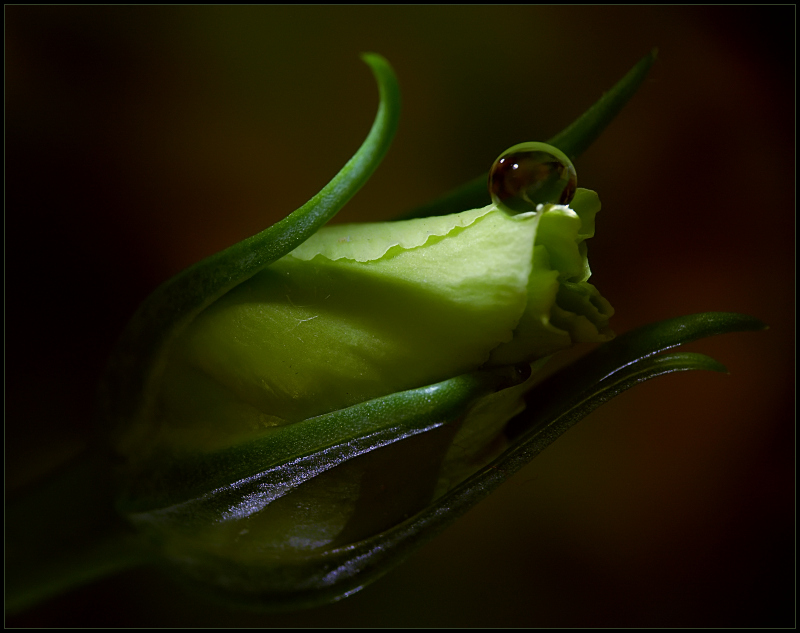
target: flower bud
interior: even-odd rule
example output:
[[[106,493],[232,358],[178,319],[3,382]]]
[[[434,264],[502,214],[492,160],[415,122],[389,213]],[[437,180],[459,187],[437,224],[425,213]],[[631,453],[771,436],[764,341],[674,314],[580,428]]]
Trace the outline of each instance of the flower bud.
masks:
[[[292,252],[231,291],[200,314],[173,343],[150,413],[128,445],[123,440],[124,452],[159,450],[217,450],[297,422],[397,392],[420,387],[479,369],[534,361],[576,343],[609,340],[608,320],[614,310],[590,283],[585,240],[592,235],[599,202],[595,193],[581,189],[570,207],[546,204],[540,212],[509,216],[491,206],[448,216],[396,222],[325,227]]]
[[[419,510],[485,464],[504,447],[501,434],[504,424],[523,408],[522,396],[531,384],[529,365],[575,343],[608,341],[611,306],[587,280],[590,274],[584,241],[592,235],[599,202],[595,193],[579,189],[570,206],[544,204],[536,211],[511,216],[493,205],[449,216],[395,222],[331,226],[321,230],[296,249],[226,294],[200,314],[173,342],[146,414],[117,445],[129,462],[136,482],[128,495],[162,497],[157,487],[188,479],[185,475],[141,476],[155,464],[194,455],[218,455],[293,433],[360,405],[479,371],[505,376],[478,394],[442,428],[282,484],[278,492],[232,493],[199,522],[188,494],[180,503],[143,504],[130,516],[183,552],[188,541],[203,551],[223,549],[227,556],[267,558],[327,548],[372,536]],[[294,455],[289,452],[276,468],[292,469]]]
[[[717,361],[698,354],[655,354],[710,333],[763,328],[761,321],[735,314],[694,315],[639,328],[598,349],[538,385],[535,371],[549,355],[577,343],[609,341],[611,306],[590,283],[586,248],[600,204],[594,192],[579,189],[572,160],[586,148],[640,85],[655,57],[653,52],[583,116],[549,143],[522,143],[501,154],[488,174],[492,205],[449,215],[450,210],[472,207],[485,179],[477,179],[410,216],[416,220],[322,228],[369,177],[386,151],[397,124],[400,96],[393,71],[380,55],[363,56],[377,78],[382,101],[367,140],[333,180],[304,206],[266,230],[194,265],[157,289],[137,311],[113,352],[100,390],[99,413],[111,429],[117,458],[116,509],[138,530],[133,534],[108,507],[104,494],[88,499],[67,531],[79,553],[26,538],[31,525],[50,525],[62,518],[64,486],[47,487],[13,510],[18,556],[12,567],[12,604],[19,608],[87,576],[126,565],[167,561],[187,580],[211,587],[230,600],[269,607],[290,608],[340,599],[379,577],[477,502],[597,406],[630,387],[656,376],[693,369],[725,370]],[[103,454],[79,467],[66,488],[104,490],[96,475],[107,466]]]
[[[185,576],[235,596],[249,596],[261,604],[306,604],[336,599],[380,575],[427,532],[428,510],[448,514],[443,505],[508,446],[504,426],[523,409],[537,369],[549,355],[577,343],[609,341],[608,321],[614,310],[590,283],[586,248],[600,204],[595,193],[577,188],[571,161],[631,95],[626,86],[640,83],[652,60],[641,63],[602,101],[557,138],[564,151],[542,144],[525,144],[517,163],[502,166],[489,206],[443,216],[441,210],[474,198],[476,180],[444,201],[427,217],[393,222],[322,227],[364,182],[383,156],[396,126],[399,104],[396,81],[385,59],[366,55],[381,91],[381,103],[371,132],[354,157],[315,198],[275,226],[192,267],[158,289],[133,317],[110,363],[100,401],[105,416],[116,429],[112,443],[120,459],[118,508]],[[392,540],[406,524],[413,527],[394,545]],[[468,498],[480,497],[473,485]]]

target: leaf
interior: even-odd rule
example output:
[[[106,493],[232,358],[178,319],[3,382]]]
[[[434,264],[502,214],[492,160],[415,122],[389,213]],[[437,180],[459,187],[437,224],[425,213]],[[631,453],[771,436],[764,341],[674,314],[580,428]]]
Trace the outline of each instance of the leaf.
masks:
[[[382,160],[392,140],[398,124],[400,105],[399,87],[394,72],[383,57],[371,53],[361,56],[372,71],[378,84],[380,99],[378,111],[369,134],[355,154],[328,184],[308,202],[285,218],[261,232],[201,261],[180,273],[156,289],[140,307],[127,326],[111,357],[101,390],[100,403],[105,418],[118,421],[132,416],[142,405],[142,399],[147,397],[147,387],[161,368],[164,348],[197,314],[231,289],[291,251],[307,239],[332,218],[366,182]]]
[[[610,343],[600,346],[591,353],[559,372],[556,378],[544,383],[531,392],[528,399],[536,398],[537,405],[541,408],[548,406],[560,408],[567,398],[580,399],[583,391],[593,389],[602,382],[610,379],[633,363],[671,348],[710,336],[739,331],[758,331],[767,327],[759,320],[742,314],[713,312],[685,316],[667,320],[641,327],[619,336]]]
[[[560,149],[573,161],[587,149],[617,115],[639,89],[656,59],[657,50],[654,50],[641,60],[610,90],[568,127],[546,142]],[[427,204],[422,205],[399,217],[398,220],[445,215],[485,206],[491,202],[487,187],[488,173],[471,180]]]
[[[111,357],[100,389],[99,408],[104,422],[119,423],[136,414],[147,394],[148,383],[160,370],[165,346],[204,308],[243,281],[294,249],[330,220],[368,180],[387,151],[397,127],[400,107],[399,87],[393,71],[384,57],[367,53],[361,57],[368,64],[378,83],[380,102],[371,130],[357,152],[330,182],[305,205],[266,230],[200,262],[164,283],[143,303],[126,328]],[[8,562],[7,610],[20,610],[68,588],[130,566],[152,562],[155,550],[120,518],[112,506],[112,480],[104,452],[96,446],[65,473],[63,469],[41,484],[40,489],[9,505],[8,547],[14,553]]]
[[[171,453],[146,462],[131,474],[127,496],[118,505],[120,510],[133,516],[134,520],[165,521],[183,525],[217,520],[244,497],[248,499],[250,513],[284,495],[305,481],[357,456],[412,436],[429,431],[460,417],[477,398],[521,382],[515,370],[507,367],[499,370],[474,372],[421,388],[396,393],[280,428],[264,437],[223,450],[176,459]]]
[[[206,553],[199,553],[190,568],[185,570],[196,583],[217,585],[215,578],[225,578],[225,585],[215,589],[230,601],[269,608],[296,608],[336,600],[358,590],[399,564],[417,548],[435,536],[597,407],[636,384],[668,373],[701,369],[724,372],[725,368],[715,360],[701,354],[681,353],[657,356],[659,352],[703,337],[730,332],[760,330],[766,326],[752,317],[729,313],[706,313],[682,317],[642,327],[601,346],[566,369],[559,372],[533,389],[528,396],[529,408],[508,424],[511,445],[500,457],[408,520],[371,538],[322,553],[298,554],[290,561],[282,560],[272,566],[239,560],[235,562]],[[389,431],[402,440],[404,424]],[[368,446],[369,438],[363,434],[362,439]]]

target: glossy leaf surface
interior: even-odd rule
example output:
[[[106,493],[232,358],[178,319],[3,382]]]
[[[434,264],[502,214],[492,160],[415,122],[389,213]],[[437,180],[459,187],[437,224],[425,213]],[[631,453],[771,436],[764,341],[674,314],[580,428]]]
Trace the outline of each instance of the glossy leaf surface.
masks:
[[[361,588],[382,575],[455,520],[601,404],[637,384],[665,374],[699,369],[724,372],[726,368],[707,356],[691,353],[657,354],[673,347],[716,334],[764,329],[764,324],[752,317],[729,313],[704,313],[670,320],[642,327],[601,346],[565,370],[558,373],[536,387],[527,395],[528,409],[508,423],[507,431],[512,443],[500,457],[410,519],[371,538],[307,557],[299,555],[271,566],[252,564],[239,560],[235,563],[209,554],[198,554],[184,571],[198,583],[209,584],[231,601],[275,609],[305,606],[335,600]],[[219,577],[226,577],[226,587],[219,587]],[[397,439],[403,439],[403,431],[397,429]]]

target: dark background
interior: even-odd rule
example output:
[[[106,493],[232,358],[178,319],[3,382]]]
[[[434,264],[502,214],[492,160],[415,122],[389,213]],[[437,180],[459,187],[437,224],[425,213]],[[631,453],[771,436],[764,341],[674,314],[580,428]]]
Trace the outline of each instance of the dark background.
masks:
[[[750,313],[771,325],[768,332],[729,335],[691,345],[728,365],[731,376],[697,373],[668,376],[633,390],[599,409],[474,510],[385,579],[339,604],[299,613],[274,615],[233,612],[192,596],[155,571],[131,572],[73,591],[6,622],[17,626],[788,626],[794,622],[794,7],[26,7],[6,7],[6,488],[16,489],[76,453],[92,432],[93,392],[110,347],[137,305],[155,286],[188,265],[269,225],[308,200],[359,146],[374,117],[377,90],[359,52],[376,51],[390,59],[401,80],[405,105],[396,142],[376,175],[337,220],[388,219],[486,170],[498,153],[517,142],[546,139],[573,120],[655,45],[660,58],[640,94],[577,165],[580,185],[597,190],[604,205],[590,249],[595,283],[616,308],[615,331],[682,314],[713,310]]]

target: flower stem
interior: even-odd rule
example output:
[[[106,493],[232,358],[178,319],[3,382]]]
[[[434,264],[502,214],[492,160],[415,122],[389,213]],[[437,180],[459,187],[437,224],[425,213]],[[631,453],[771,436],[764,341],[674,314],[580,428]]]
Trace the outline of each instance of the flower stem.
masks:
[[[51,596],[119,571],[151,562],[153,557],[140,539],[115,512],[112,498],[108,458],[96,456],[97,451],[87,451],[74,462],[52,474],[44,481],[8,500],[6,510],[6,613],[11,615]]]

